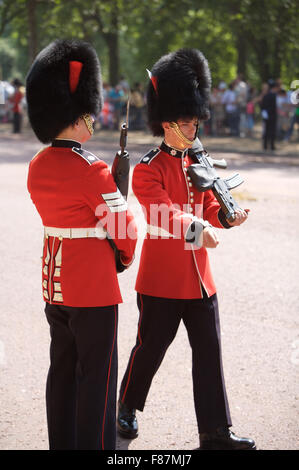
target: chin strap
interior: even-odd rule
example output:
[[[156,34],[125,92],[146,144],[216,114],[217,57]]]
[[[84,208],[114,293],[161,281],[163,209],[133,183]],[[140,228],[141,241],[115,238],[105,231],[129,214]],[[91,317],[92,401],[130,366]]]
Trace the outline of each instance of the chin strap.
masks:
[[[93,125],[93,121],[90,115],[91,114],[84,114],[82,117],[82,118],[84,121],[90,134],[93,135],[94,131]]]
[[[179,138],[181,139],[184,144],[191,145],[193,144],[196,138],[197,133],[197,131],[193,140],[188,139],[182,132],[180,129],[180,128],[176,122],[170,122],[170,126],[174,131]]]

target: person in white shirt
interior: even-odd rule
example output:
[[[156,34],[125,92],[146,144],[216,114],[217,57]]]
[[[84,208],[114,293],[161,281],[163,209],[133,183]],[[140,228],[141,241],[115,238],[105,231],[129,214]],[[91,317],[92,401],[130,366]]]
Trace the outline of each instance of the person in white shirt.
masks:
[[[239,136],[239,116],[237,103],[236,94],[234,91],[234,86],[232,82],[224,93],[222,98],[222,102],[225,106],[226,116],[228,125],[230,129],[230,135],[235,136]]]

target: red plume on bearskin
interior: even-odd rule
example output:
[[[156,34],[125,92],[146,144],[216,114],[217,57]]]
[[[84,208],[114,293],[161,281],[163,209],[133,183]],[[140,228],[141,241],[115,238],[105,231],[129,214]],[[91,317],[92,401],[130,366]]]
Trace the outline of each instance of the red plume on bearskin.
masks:
[[[204,56],[199,50],[184,48],[161,57],[155,64],[151,71],[151,78],[147,90],[147,101],[148,123],[153,135],[159,136],[163,136],[163,130],[161,123],[165,121],[171,122],[181,118],[197,117],[201,120],[205,120],[209,118],[209,100],[211,84],[211,78],[208,63]]]

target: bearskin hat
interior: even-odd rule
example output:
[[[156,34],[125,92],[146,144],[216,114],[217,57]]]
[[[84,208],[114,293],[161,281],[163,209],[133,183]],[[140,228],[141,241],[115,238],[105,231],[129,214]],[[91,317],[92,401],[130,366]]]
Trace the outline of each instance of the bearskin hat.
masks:
[[[90,44],[77,40],[56,40],[39,53],[33,63],[28,73],[26,81],[26,95],[29,121],[38,139],[44,143],[49,143],[64,129],[75,122],[82,114],[90,114],[97,115],[102,108],[102,89],[100,63],[94,48]]]
[[[211,78],[208,63],[203,54],[198,49],[192,49],[184,48],[163,56],[157,61],[149,73],[150,79],[147,89],[147,104],[148,124],[154,136],[163,136],[162,122],[169,122],[176,121],[180,118],[198,117],[199,120],[205,120],[209,118],[209,100],[211,84]]]

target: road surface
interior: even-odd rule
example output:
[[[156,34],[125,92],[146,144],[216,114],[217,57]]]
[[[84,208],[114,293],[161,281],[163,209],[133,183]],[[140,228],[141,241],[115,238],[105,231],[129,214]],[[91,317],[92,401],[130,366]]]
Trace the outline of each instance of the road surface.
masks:
[[[299,156],[292,154],[287,158],[282,152],[272,157],[246,151],[246,144],[242,142],[244,152],[215,149],[214,158],[226,158],[230,167],[226,170],[220,170],[223,177],[239,170],[246,182],[233,193],[240,204],[251,210],[249,219],[243,226],[226,231],[219,230],[220,245],[214,250],[210,250],[211,263],[218,290],[221,318],[224,371],[234,430],[237,434],[254,438],[259,449],[270,450],[299,449],[298,435],[299,307],[299,247],[298,243],[299,223]],[[1,400],[0,423],[0,449],[48,449],[45,407],[45,386],[49,357],[49,333],[43,310],[40,282],[42,235],[41,223],[26,190],[27,164],[41,145],[31,135],[17,136],[2,133],[0,155],[0,248],[2,268],[0,274],[0,394]],[[186,333],[182,325],[153,382],[144,412],[138,413],[140,436],[132,441],[118,438],[117,447],[124,450],[191,450],[198,447],[198,435],[193,403],[191,373],[191,353]],[[141,239],[138,243],[136,259],[130,270],[119,275],[124,302],[120,307],[119,336],[119,384],[125,369],[130,351],[135,341],[138,316],[134,284],[138,267]],[[110,163],[117,148],[117,140],[111,141],[112,135],[99,133],[86,147]],[[151,146],[151,138],[137,133],[131,138],[130,149],[132,167]],[[138,221],[140,238],[145,229],[138,202],[130,191],[128,202]]]

